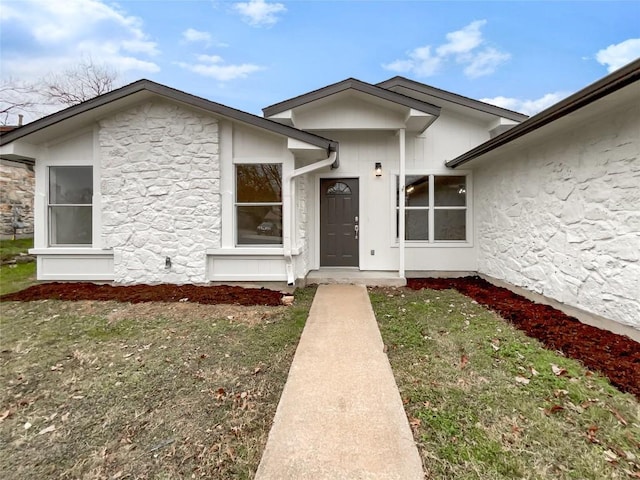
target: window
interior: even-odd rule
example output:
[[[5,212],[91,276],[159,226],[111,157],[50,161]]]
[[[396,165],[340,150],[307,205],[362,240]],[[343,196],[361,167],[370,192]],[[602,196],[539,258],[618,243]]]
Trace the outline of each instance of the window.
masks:
[[[406,175],[404,192],[405,196],[405,240],[410,241],[436,242],[453,241],[466,241],[467,237],[466,224],[467,202],[467,182],[465,176],[413,175]],[[396,239],[399,234],[399,209],[400,191],[398,178],[396,185]]]
[[[66,166],[64,167],[49,167],[48,213],[49,217],[49,245],[54,246],[92,245],[92,208],[93,186],[93,172],[91,166]]]
[[[236,213],[237,245],[282,245],[282,164],[237,164],[236,169]]]

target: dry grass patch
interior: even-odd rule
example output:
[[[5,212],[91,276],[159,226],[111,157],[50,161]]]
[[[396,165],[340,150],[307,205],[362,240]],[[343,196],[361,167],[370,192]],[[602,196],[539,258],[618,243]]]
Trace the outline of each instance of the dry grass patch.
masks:
[[[543,348],[539,342],[526,336],[496,315],[455,291],[380,289],[370,291],[374,309],[428,478],[459,479],[567,479],[640,478],[640,405],[632,395],[621,393],[610,385],[607,379],[588,371],[579,363]]]
[[[300,291],[293,307],[250,307],[172,303],[125,304],[114,302],[70,302],[48,301],[2,303],[1,360],[0,433],[3,439],[0,454],[0,469],[18,479],[45,478],[251,478],[260,460],[273,417],[313,295],[313,290]]]

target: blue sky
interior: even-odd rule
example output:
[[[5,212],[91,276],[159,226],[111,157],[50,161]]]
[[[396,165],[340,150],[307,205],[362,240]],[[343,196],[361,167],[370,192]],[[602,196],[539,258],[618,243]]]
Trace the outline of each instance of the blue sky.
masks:
[[[35,81],[89,57],[96,63],[106,63],[119,71],[121,83],[147,78],[258,115],[263,107],[350,77],[374,83],[398,74],[443,89],[532,114],[640,56],[640,1],[541,2],[385,1],[281,1],[247,0],[243,2],[204,0],[183,1],[163,0],[20,0],[0,0],[1,79]]]

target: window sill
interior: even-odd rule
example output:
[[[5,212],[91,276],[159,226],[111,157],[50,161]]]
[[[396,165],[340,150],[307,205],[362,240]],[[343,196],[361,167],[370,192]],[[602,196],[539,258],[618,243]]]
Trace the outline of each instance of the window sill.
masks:
[[[36,255],[113,255],[113,250],[109,249],[102,249],[90,247],[50,247],[46,248],[33,248],[28,250],[28,253]]]
[[[471,248],[474,246],[472,242],[436,242],[432,243],[424,242],[409,241],[405,241],[405,248]],[[395,243],[391,245],[391,248],[399,248],[399,243]]]
[[[240,247],[235,248],[226,248],[206,249],[206,255],[231,256],[245,256],[268,255],[275,255],[284,256],[284,249],[281,247],[246,247],[248,248]]]

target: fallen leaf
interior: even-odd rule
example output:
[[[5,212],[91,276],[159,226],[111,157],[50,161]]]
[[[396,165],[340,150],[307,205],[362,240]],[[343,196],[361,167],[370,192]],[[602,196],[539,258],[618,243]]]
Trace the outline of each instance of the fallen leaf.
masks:
[[[598,428],[597,426],[593,425],[588,428],[587,433],[587,437],[590,442],[593,443],[600,444],[599,440],[595,437],[595,433],[597,432]]]
[[[617,410],[611,407],[610,410],[611,414],[612,412],[617,419],[622,425],[627,426],[628,423],[621,415]]]
[[[551,368],[553,372],[556,376],[561,376],[567,374],[567,370],[558,366],[554,364],[551,364]]]
[[[604,451],[605,460],[608,462],[612,463],[617,462],[618,458],[618,457],[614,452],[610,450],[605,450],[607,451]]]
[[[469,360],[467,356],[462,354],[460,364],[460,368],[461,370],[465,368],[465,367],[468,363]]]
[[[411,417],[409,422],[412,428],[418,428],[421,424],[421,420],[417,418],[413,417]]]
[[[259,366],[255,368],[253,374],[255,375],[259,373],[260,371],[261,373],[261,366],[260,368]]]
[[[4,420],[12,414],[12,410],[11,409],[7,409],[1,414],[0,415],[0,422]]]
[[[539,374],[539,373],[535,368],[531,367],[530,370],[532,375],[534,376],[538,376]]]
[[[554,391],[554,396],[557,398],[568,395],[569,393],[567,390],[563,389],[559,389]]]
[[[515,379],[516,382],[521,384],[526,385],[530,383],[530,380],[526,378],[520,376],[516,376]]]
[[[55,425],[51,425],[39,431],[37,435],[40,435],[53,432],[54,430],[55,432]]]
[[[30,422],[26,422],[23,426],[24,429],[27,430],[31,428],[32,424]]]
[[[564,410],[564,407],[560,405],[555,404],[550,407],[546,409],[545,408],[545,413],[549,414],[553,414],[559,411]]]

